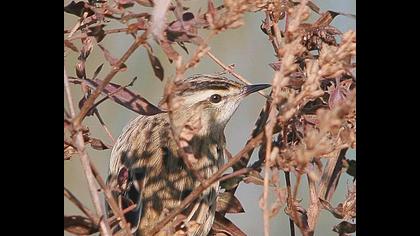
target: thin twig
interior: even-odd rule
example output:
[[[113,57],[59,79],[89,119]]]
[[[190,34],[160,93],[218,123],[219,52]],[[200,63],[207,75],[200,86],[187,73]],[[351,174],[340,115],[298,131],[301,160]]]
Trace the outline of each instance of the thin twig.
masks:
[[[68,78],[65,67],[64,68],[64,85],[66,93],[67,100],[69,105],[71,119],[75,117],[75,111],[70,90]]]
[[[124,216],[124,214],[118,206],[113,196],[111,191],[105,183],[94,165],[91,165],[91,170],[97,181],[100,186],[104,191],[105,198],[114,214],[115,215],[116,215],[118,220],[121,220],[121,225],[124,230],[125,230],[127,235],[131,235],[131,231],[129,226]]]
[[[265,163],[264,186],[263,197],[264,207],[263,211],[264,229],[264,234],[265,236],[269,236],[269,226],[270,212],[268,200],[269,175],[270,167],[270,159],[272,147],[272,138],[274,126],[276,121],[275,117],[276,113],[276,110],[271,107],[269,117],[269,122],[265,127],[266,146],[265,159]],[[271,104],[272,107],[275,104]]]
[[[309,231],[312,232],[314,231],[316,222],[315,220],[315,216],[319,214],[318,213],[320,209],[319,205],[319,201],[318,194],[316,189],[316,185],[313,179],[311,178],[307,175],[307,177],[309,188],[309,192],[310,204],[308,208],[308,221]]]
[[[287,189],[288,197],[287,196],[287,201],[289,208],[289,212],[292,207],[293,204],[292,199],[291,184],[290,177],[290,173],[289,171],[285,171],[285,177]],[[290,230],[291,236],[295,236],[295,232],[294,223],[292,219],[292,216],[289,216],[289,220]]]
[[[106,132],[108,136],[112,142],[112,146],[113,144],[114,146],[115,140],[111,133],[102,119],[100,115],[98,110],[96,108],[94,112],[95,115],[98,119],[105,132]]]
[[[106,30],[104,31],[104,35],[107,35],[117,33],[123,32],[127,32],[130,30],[127,28],[116,28],[118,29],[114,29]],[[79,33],[81,34],[74,35],[66,39],[66,40],[71,41],[78,39],[80,39],[88,37],[88,34],[86,33]]]
[[[104,214],[103,211],[95,183],[93,174],[90,167],[90,161],[85,149],[85,145],[81,129],[79,129],[73,141],[78,150],[80,156],[80,160],[83,168],[86,179],[87,179],[91,197],[97,213],[101,218]],[[111,231],[109,226],[106,221],[102,220],[100,222],[101,233],[105,236],[111,236]]]
[[[234,71],[231,67],[227,66],[215,56],[209,51],[208,50],[207,55],[219,65],[225,70],[231,74],[235,77],[248,85],[252,84],[251,83],[240,75],[235,72]],[[258,91],[258,93],[265,97],[269,99],[269,98],[266,94],[261,91]]]
[[[73,142],[75,146],[76,146],[80,156],[80,160],[84,171],[85,176],[88,182],[88,186],[90,191],[91,198],[96,210],[96,211],[100,218],[104,215],[102,210],[100,201],[98,193],[97,193],[93,175],[90,166],[90,161],[85,149],[85,145],[81,128],[80,126],[76,126],[77,128],[77,132],[73,138]],[[101,220],[99,223],[101,232],[105,236],[111,236],[111,231],[109,226],[106,221]],[[71,91],[70,93],[68,78],[64,69],[64,78],[66,90],[67,98],[68,96],[68,101],[72,101]],[[69,102],[70,110],[73,119],[75,112],[73,102]]]
[[[77,206],[78,208],[96,224],[98,224],[100,219],[96,214],[82,204],[66,187],[64,187],[64,196]]]
[[[102,82],[94,91],[89,97],[86,101],[82,107],[78,116],[74,119],[74,123],[75,127],[80,126],[81,122],[85,117],[92,106],[97,97],[99,96],[101,92],[105,87],[111,80],[120,70],[120,69],[123,64],[139,46],[146,42],[147,37],[149,32],[147,29],[140,37],[136,38],[135,42],[131,45],[124,55],[121,58],[113,67],[112,69],[105,78]]]
[[[255,170],[255,168],[245,168],[238,170],[226,175],[222,176],[219,180],[219,182],[221,182],[227,179],[228,179],[239,176],[243,175],[253,170]]]

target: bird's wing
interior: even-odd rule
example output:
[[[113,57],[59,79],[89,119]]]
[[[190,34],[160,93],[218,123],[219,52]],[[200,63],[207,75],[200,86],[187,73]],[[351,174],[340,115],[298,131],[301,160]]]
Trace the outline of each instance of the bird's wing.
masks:
[[[136,203],[136,207],[124,216],[129,224],[130,222],[132,234],[138,229],[141,217],[142,209],[142,188],[144,185],[144,178],[145,173],[143,173],[137,169],[132,169],[132,149],[131,144],[133,143],[131,139],[133,138],[138,129],[138,124],[146,117],[140,116],[131,122],[124,128],[122,133],[119,137],[114,146],[111,155],[109,167],[109,172],[107,182],[113,193],[114,197],[117,201],[121,209],[124,209]],[[110,216],[112,212],[108,204],[106,208],[108,217]]]
[[[133,204],[137,204],[135,209],[124,215],[130,224],[133,232],[137,231],[142,217],[143,206],[145,191],[144,187],[150,174],[159,170],[158,166],[162,166],[162,147],[171,146],[175,145],[170,137],[169,120],[166,113],[162,113],[152,116],[139,116],[129,123],[124,129],[114,145],[111,155],[109,169],[109,174],[110,186],[117,190],[115,193],[116,199],[121,198],[119,206],[123,209]]]

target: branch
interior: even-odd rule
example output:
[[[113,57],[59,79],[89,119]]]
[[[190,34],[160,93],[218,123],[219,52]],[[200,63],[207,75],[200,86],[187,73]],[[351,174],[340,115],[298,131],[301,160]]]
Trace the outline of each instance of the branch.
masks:
[[[125,230],[127,235],[131,235],[131,231],[126,220],[124,216],[124,214],[118,206],[113,196],[111,191],[105,183],[104,181],[99,174],[95,166],[91,164],[91,169],[97,181],[100,186],[104,191],[105,198],[114,214],[118,218],[116,219],[121,220],[121,225],[124,230]]]
[[[317,195],[312,191],[316,191],[314,185],[311,190],[311,181],[310,184],[311,204],[308,210],[308,224],[313,234],[320,212],[319,199],[320,198],[329,202],[330,201],[338,183],[339,178],[341,174],[342,164],[343,159],[345,159],[345,154],[348,148],[342,148],[337,154],[337,156],[332,158],[328,160],[326,165],[324,168],[319,187],[319,191]],[[308,178],[309,182],[311,180]]]
[[[82,131],[80,127],[78,127],[76,135],[73,138],[73,142],[79,152],[81,163],[83,167],[86,178],[87,179],[91,197],[97,213],[100,217],[104,216],[100,201],[99,196],[96,190],[96,187],[94,182],[93,175],[90,168],[90,161],[88,156],[85,150],[85,146]],[[64,81],[66,89],[66,92],[69,103],[72,118],[74,118],[74,107],[72,102],[72,98],[69,86],[68,78],[64,69]],[[109,225],[105,221],[101,220],[99,223],[101,232],[105,236],[111,236],[111,231]]]
[[[147,38],[148,34],[149,31],[147,30],[139,37],[137,37],[135,41],[121,58],[113,67],[112,69],[105,78],[102,82],[89,97],[84,104],[81,109],[80,112],[76,118],[75,116],[74,122],[74,126],[76,127],[80,126],[81,123],[84,118],[94,103],[95,99],[99,96],[101,92],[105,87],[111,80],[120,70],[120,69],[123,64],[139,46],[145,43]]]
[[[84,206],[68,189],[64,187],[64,196],[77,206],[78,208],[96,224],[99,222],[100,218],[93,212],[89,209]]]

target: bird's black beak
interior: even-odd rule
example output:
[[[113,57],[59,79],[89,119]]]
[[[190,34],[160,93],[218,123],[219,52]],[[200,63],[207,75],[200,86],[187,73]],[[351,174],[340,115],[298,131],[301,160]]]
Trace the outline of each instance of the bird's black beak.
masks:
[[[271,86],[270,84],[256,84],[254,85],[248,85],[244,86],[242,92],[243,96],[246,96],[250,94],[261,90],[267,88]]]

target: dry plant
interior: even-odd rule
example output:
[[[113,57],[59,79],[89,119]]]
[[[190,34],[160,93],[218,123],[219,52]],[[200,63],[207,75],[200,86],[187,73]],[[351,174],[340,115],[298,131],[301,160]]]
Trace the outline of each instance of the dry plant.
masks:
[[[172,99],[175,83],[184,77],[187,70],[197,65],[202,57],[208,56],[226,72],[245,83],[250,83],[211,53],[208,42],[220,32],[244,26],[244,13],[259,14],[265,18],[260,28],[272,46],[277,60],[269,65],[276,71],[272,83],[272,91],[245,146],[234,156],[227,150],[228,160],[214,175],[206,179],[195,173],[201,184],[187,196],[176,210],[167,213],[156,226],[149,231],[151,235],[163,230],[172,230],[173,235],[188,235],[188,229],[176,227],[182,219],[181,213],[191,202],[216,181],[220,181],[222,189],[218,195],[216,217],[210,235],[246,235],[226,217],[225,213],[240,213],[244,211],[235,194],[240,182],[264,186],[259,204],[263,211],[264,223],[262,231],[268,236],[270,219],[284,210],[290,220],[290,233],[295,236],[295,225],[302,235],[314,235],[321,209],[331,212],[333,217],[342,220],[332,229],[340,235],[345,235],[355,232],[356,204],[356,181],[354,180],[346,198],[334,208],[330,202],[339,182],[340,176],[345,171],[355,178],[355,161],[347,160],[345,154],[349,148],[355,149],[356,116],[355,105],[356,78],[354,74],[355,62],[356,34],[352,31],[343,33],[329,24],[337,16],[346,14],[330,11],[322,12],[312,1],[262,0],[225,0],[222,5],[216,6],[211,0],[207,1],[207,12],[190,12],[183,1],[155,0],[89,0],[69,3],[63,10],[80,18],[73,28],[64,30],[65,37],[64,44],[65,56],[69,53],[79,53],[75,76],[69,76],[64,68],[64,83],[67,105],[64,110],[64,161],[78,157],[81,162],[95,210],[88,209],[66,187],[63,194],[83,212],[84,216],[64,216],[64,229],[73,234],[86,235],[98,232],[102,235],[112,235],[113,228],[119,225],[121,230],[115,235],[131,235],[128,224],[123,215],[137,206],[131,205],[123,210],[112,196],[111,191],[92,163],[86,151],[87,146],[97,150],[109,149],[111,145],[91,136],[89,129],[83,122],[87,116],[95,116],[109,136],[110,140],[114,141],[99,112],[99,105],[108,99],[142,115],[151,115],[172,110],[178,103]],[[136,49],[144,46],[156,77],[161,80],[165,79],[164,69],[150,44],[154,39],[176,69],[176,74],[167,78],[162,104],[155,106],[139,95],[129,90],[135,79],[123,86],[111,82],[116,74],[129,68],[124,64]],[[193,120],[179,129],[171,128],[185,163],[189,167],[194,161],[194,153],[189,152],[188,145],[198,124]],[[132,35],[133,41],[121,58],[115,58],[101,43],[108,35],[120,33]],[[104,60],[111,65],[111,70],[102,78],[97,78],[103,64],[88,79],[85,66],[91,51],[97,49],[103,52]],[[306,208],[298,202],[297,194],[305,177],[308,182],[309,204]],[[77,110],[69,83],[79,85],[85,95],[79,99]],[[106,219],[99,195],[103,194],[114,215],[111,219]],[[187,59],[180,55],[177,50],[185,50],[188,43],[197,45],[196,49]],[[104,29],[112,21],[118,21],[126,26],[122,28]],[[134,5],[150,8],[151,13],[130,11]],[[249,163],[253,151],[260,146],[258,162]],[[198,35],[198,28],[210,31],[207,37]],[[310,14],[316,14],[318,18],[315,22],[307,23]],[[268,198],[270,190],[277,198],[270,204]],[[284,175],[286,186],[280,186],[280,178]],[[296,176],[296,182],[292,186],[291,175]],[[79,49],[74,43],[81,40],[82,45]],[[286,22],[283,30],[279,26],[280,21]],[[167,22],[171,13],[176,20]]]

